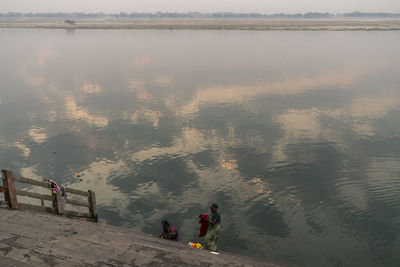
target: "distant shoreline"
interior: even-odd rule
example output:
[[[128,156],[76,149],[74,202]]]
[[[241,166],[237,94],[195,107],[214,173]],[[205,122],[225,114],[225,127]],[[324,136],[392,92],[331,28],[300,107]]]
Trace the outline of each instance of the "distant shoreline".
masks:
[[[62,19],[17,19],[13,20],[5,19],[0,19],[0,28],[27,28],[50,29],[143,29],[166,30],[244,30],[267,31],[285,30],[290,31],[400,31],[400,19],[91,19],[78,19],[73,25],[67,24]]]

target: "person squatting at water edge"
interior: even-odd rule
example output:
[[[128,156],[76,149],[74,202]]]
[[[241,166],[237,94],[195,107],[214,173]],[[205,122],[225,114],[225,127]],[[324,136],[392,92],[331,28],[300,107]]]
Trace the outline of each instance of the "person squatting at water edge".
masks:
[[[161,235],[160,234],[160,238],[165,239],[178,241],[179,239],[178,230],[177,232],[176,228],[167,221],[165,220],[164,220],[160,223],[162,223],[163,231]]]
[[[210,206],[211,214],[209,215],[209,219],[208,223],[207,230],[205,237],[205,248],[212,251],[216,252],[217,250],[217,243],[221,226],[221,218],[219,213],[218,212],[218,205],[214,203]]]

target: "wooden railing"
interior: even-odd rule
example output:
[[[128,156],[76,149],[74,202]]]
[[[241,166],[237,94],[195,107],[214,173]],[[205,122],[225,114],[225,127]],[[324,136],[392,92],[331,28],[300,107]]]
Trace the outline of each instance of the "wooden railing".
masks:
[[[79,206],[88,208],[89,212],[85,213],[63,209],[61,191],[56,192],[51,191],[51,195],[44,194],[23,190],[16,189],[14,185],[14,181],[17,182],[45,188],[49,188],[48,183],[14,175],[11,171],[6,170],[2,170],[3,176],[3,186],[0,186],[0,192],[3,192],[5,200],[9,208],[15,209],[30,210],[41,212],[45,212],[62,215],[69,217],[75,217],[84,218],[88,220],[96,222],[98,221],[98,217],[96,209],[96,203],[95,192],[88,190],[87,192],[69,188],[64,188],[68,194],[76,195],[87,197],[87,202],[71,199],[67,196],[66,204]],[[41,202],[41,206],[23,203],[18,203],[17,196],[26,196],[32,198],[39,199]],[[52,201],[52,207],[47,207],[43,204],[45,200]]]

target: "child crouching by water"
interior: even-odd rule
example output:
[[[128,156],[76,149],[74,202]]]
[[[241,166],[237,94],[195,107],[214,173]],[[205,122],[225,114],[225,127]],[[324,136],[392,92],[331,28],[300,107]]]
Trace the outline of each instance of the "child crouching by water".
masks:
[[[179,240],[179,237],[178,232],[175,227],[168,222],[169,221],[163,220],[162,222],[163,230],[162,235],[161,233],[160,238],[177,241]]]

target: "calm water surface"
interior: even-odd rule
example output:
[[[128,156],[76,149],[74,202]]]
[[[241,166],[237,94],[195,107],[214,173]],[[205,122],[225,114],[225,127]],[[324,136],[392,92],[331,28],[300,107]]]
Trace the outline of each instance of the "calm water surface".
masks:
[[[220,249],[278,262],[303,266],[400,266],[400,36],[398,32],[288,32],[77,30],[0,29],[0,167],[28,177],[53,177],[62,184],[75,188],[96,190],[99,215],[103,222],[137,229],[153,234],[159,234],[163,217],[172,222],[179,230],[183,241],[198,240],[197,215],[208,211],[210,202],[218,202],[222,216],[222,231],[219,244]]]

